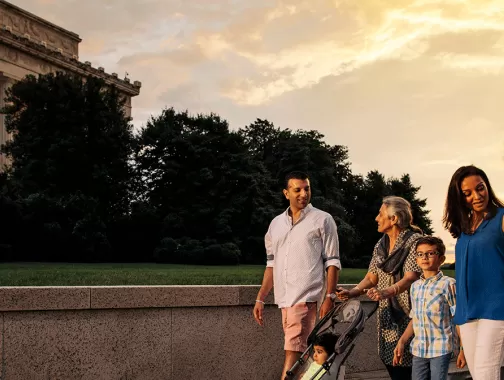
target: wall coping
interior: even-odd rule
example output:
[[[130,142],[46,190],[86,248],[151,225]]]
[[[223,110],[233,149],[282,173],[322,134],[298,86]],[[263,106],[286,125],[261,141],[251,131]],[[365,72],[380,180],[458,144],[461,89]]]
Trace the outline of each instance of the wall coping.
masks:
[[[123,286],[12,286],[0,287],[0,312],[26,311],[106,309],[166,308],[181,307],[248,306],[254,305],[260,285],[127,285]],[[266,304],[275,306],[272,293],[265,300]],[[354,284],[340,284],[345,288],[352,288]],[[360,301],[370,301],[365,297],[359,297]]]

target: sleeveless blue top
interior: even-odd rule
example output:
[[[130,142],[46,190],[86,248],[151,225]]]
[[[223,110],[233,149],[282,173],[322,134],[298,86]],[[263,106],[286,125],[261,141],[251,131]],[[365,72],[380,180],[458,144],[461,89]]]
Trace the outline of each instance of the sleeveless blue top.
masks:
[[[461,234],[456,243],[455,249],[456,289],[456,310],[453,323],[460,325],[475,319],[504,320],[504,233],[502,229],[502,221],[504,214],[504,208],[498,208],[496,216],[491,219],[482,222],[473,235]]]

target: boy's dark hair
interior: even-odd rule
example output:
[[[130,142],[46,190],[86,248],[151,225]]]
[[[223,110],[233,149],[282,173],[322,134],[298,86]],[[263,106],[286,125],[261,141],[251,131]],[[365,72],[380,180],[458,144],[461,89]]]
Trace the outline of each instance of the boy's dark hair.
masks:
[[[415,249],[418,248],[419,245],[424,244],[428,245],[435,246],[439,256],[444,256],[446,251],[446,248],[443,242],[440,238],[432,236],[422,236],[417,240],[416,244]]]
[[[313,342],[313,346],[322,346],[329,356],[333,353],[334,353],[335,347],[338,337],[330,333],[324,333],[315,337]]]
[[[289,180],[293,179],[302,180],[307,180],[310,178],[309,177],[306,173],[299,171],[294,171],[289,173],[285,176],[284,185],[284,189],[288,189]]]

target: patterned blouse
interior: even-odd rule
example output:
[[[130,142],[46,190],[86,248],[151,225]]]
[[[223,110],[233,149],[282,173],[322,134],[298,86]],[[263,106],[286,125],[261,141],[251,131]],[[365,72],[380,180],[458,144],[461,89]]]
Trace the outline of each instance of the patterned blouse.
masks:
[[[377,313],[378,349],[380,358],[385,365],[392,365],[394,353],[393,352],[399,340],[409,323],[409,318],[405,318],[399,326],[393,321],[388,304],[388,300],[380,300]],[[377,252],[379,241],[374,249],[373,255],[369,267],[368,272],[378,276],[378,280],[377,289],[382,290],[391,286],[394,282],[394,276],[384,272],[377,266],[378,260],[378,254]],[[423,235],[416,233],[409,237],[404,246],[409,248],[410,252],[404,263],[403,273],[410,272],[415,272],[422,273],[421,268],[417,265],[415,253],[415,242]],[[406,314],[410,315],[410,305],[409,290],[395,296]],[[412,367],[412,356],[409,350],[405,350],[401,366],[408,367]],[[408,230],[403,230],[399,235],[395,244],[394,249],[389,255],[394,254],[397,247],[401,247],[404,237]]]

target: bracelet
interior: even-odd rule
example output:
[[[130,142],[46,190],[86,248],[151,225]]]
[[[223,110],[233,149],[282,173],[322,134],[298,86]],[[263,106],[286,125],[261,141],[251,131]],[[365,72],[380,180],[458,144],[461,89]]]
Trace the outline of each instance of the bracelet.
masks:
[[[263,304],[265,304],[265,302],[261,300],[257,299],[255,302]]]

